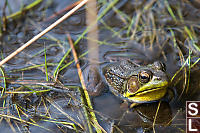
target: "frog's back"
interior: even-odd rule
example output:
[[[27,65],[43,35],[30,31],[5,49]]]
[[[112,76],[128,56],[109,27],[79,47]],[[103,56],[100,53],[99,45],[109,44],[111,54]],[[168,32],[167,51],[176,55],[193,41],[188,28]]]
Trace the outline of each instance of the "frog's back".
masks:
[[[115,75],[124,79],[126,79],[130,77],[132,75],[134,75],[134,72],[137,71],[138,67],[137,65],[127,60],[122,60],[124,61],[117,62],[109,65],[104,68],[103,69],[103,73],[105,76],[107,72],[108,73]]]

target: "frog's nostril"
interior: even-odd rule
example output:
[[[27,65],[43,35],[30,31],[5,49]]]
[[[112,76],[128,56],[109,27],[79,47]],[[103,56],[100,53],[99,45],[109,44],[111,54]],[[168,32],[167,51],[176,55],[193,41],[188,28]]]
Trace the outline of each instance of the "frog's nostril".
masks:
[[[160,77],[156,77],[156,80],[161,80],[161,78]]]

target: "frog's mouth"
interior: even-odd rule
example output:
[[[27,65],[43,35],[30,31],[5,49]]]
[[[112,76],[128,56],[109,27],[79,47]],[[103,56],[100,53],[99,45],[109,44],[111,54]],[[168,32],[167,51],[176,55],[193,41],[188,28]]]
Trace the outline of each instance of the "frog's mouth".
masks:
[[[145,85],[143,86],[137,91],[135,93],[125,92],[124,96],[127,97],[131,97],[143,95],[148,95],[146,94],[151,93],[166,89],[167,88],[169,83],[167,82],[169,81],[163,81],[158,84]]]
[[[137,92],[133,94],[132,92],[132,94],[128,92],[125,93],[124,97],[129,101],[139,103],[144,103],[149,102],[156,101],[162,98],[166,95],[167,91],[167,86],[161,86],[153,88],[140,91]]]
[[[161,87],[153,88],[141,91],[137,91],[137,92],[133,94],[129,94],[128,96],[127,95],[126,93],[126,97],[132,97],[136,96],[137,95],[142,95],[153,92],[163,89],[164,89],[168,86],[163,86]]]

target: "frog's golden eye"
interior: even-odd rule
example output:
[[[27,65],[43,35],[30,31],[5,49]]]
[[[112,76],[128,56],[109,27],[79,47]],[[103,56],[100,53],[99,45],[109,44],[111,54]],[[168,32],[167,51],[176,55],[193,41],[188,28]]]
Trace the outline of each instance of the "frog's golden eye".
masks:
[[[152,76],[152,72],[150,71],[149,71],[143,70],[145,71],[141,71],[138,76],[139,78],[139,80],[141,83],[145,83],[149,82]]]

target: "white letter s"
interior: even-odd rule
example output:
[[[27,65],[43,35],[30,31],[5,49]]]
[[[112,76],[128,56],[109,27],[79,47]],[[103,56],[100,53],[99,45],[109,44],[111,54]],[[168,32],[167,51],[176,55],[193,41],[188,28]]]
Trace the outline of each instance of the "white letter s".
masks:
[[[189,109],[188,113],[193,116],[198,114],[198,110],[197,107],[199,106],[196,103],[189,103],[188,108],[194,111],[194,113],[191,112]],[[196,106],[194,107],[194,106]],[[196,108],[195,108],[196,107]]]

